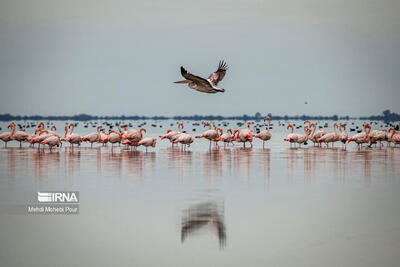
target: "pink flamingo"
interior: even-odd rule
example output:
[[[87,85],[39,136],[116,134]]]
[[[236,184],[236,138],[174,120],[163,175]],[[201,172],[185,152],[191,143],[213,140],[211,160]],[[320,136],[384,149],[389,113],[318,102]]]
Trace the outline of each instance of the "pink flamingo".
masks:
[[[376,142],[379,141],[380,145],[381,148],[382,146],[382,141],[386,141],[387,139],[387,133],[386,129],[382,129],[384,130],[372,130],[369,135],[370,141],[370,146],[369,144],[370,148],[374,142],[376,147]]]
[[[72,123],[70,123],[68,127],[69,129],[71,126],[71,130],[69,134],[65,136],[67,137],[64,139],[70,143],[72,148],[73,148],[73,145],[76,144],[77,144],[79,147],[82,141],[82,137],[79,134],[73,133],[74,128],[74,124]]]
[[[233,140],[234,140],[232,133],[232,131],[229,127],[227,130],[225,134],[224,135],[221,128],[218,129],[221,129],[221,135],[219,139],[220,139],[220,141],[224,142],[224,149],[226,145],[226,143],[230,144],[229,143],[233,144]]]
[[[36,137],[39,136],[40,131],[43,130],[44,126],[44,123],[42,122],[41,121],[35,129],[34,133],[28,137],[25,141],[31,143],[31,146],[35,145],[30,142]]]
[[[346,131],[346,125],[342,123],[343,124],[340,124],[339,130],[340,132],[339,137],[339,141],[341,141],[343,143],[342,146],[344,145],[345,150],[346,148],[346,143],[348,139],[348,135]],[[343,131],[342,129],[343,126]]]
[[[318,142],[321,143],[321,142],[325,143],[327,148],[329,147],[329,143],[332,143],[332,149],[334,146],[334,142],[338,141],[339,140],[339,136],[336,131],[337,125],[336,121],[333,125],[334,132],[332,133],[326,134],[322,136],[322,137],[318,139]]]
[[[58,146],[62,145],[60,138],[61,137],[57,134],[54,134],[52,135],[41,142],[41,144],[45,145],[46,144],[50,147],[50,151],[52,151],[52,148],[55,146],[60,147]]]
[[[166,138],[171,142],[171,143],[173,147],[174,143],[173,140],[178,138],[180,134],[182,134],[183,123],[181,122],[179,123],[178,124],[178,132],[174,131],[173,131],[170,129],[167,130],[167,134],[163,135],[164,136],[159,136],[161,139],[162,140]]]
[[[292,143],[296,143],[298,138],[299,138],[299,135],[295,133],[294,132],[294,128],[292,124],[290,122],[287,127],[287,129],[291,128],[291,132],[288,135],[284,140],[284,141],[288,141],[290,143],[290,147],[292,147]]]
[[[247,124],[248,128],[243,129],[239,130],[235,130],[234,133],[237,133],[237,135],[235,139],[235,141],[239,142],[243,142],[243,147],[245,150],[246,146],[245,147],[246,142],[249,142],[251,146],[252,147],[253,147],[252,143],[253,137],[252,133],[252,129],[250,129],[250,122],[247,122]]]
[[[208,130],[204,132],[198,136],[194,137],[197,138],[205,138],[209,140],[210,142],[210,150],[211,148],[211,142],[215,142],[216,147],[219,147],[217,143],[219,138],[219,135],[217,130],[216,129],[212,129],[210,122],[206,122],[204,125],[204,127],[209,126],[209,130]]]
[[[308,139],[311,132],[311,129],[306,125],[305,127],[304,125],[304,130],[305,134],[297,134],[297,137],[295,142],[298,143],[299,147],[301,147],[301,144],[306,143]]]
[[[114,143],[121,143],[122,138],[122,134],[113,130],[110,130],[109,132],[108,139],[108,143],[109,141],[112,145],[112,150],[113,148]]]
[[[394,128],[390,128],[389,131],[389,135],[391,131],[393,133],[390,136],[388,142],[389,140],[389,145],[390,147],[390,142],[393,142],[395,145],[400,144],[400,134],[398,134],[398,133]]]
[[[93,143],[95,142],[99,142],[101,138],[100,130],[101,126],[99,124],[97,127],[97,133],[91,133],[83,137],[82,138],[82,142],[86,142],[87,141],[91,143],[91,148],[93,148]]]
[[[152,138],[146,137],[148,138],[144,138],[138,142],[138,145],[141,145],[146,147],[146,153],[149,146],[155,147],[156,145],[157,138]]]
[[[321,146],[321,143],[318,142],[318,139],[322,137],[324,135],[328,133],[323,129],[319,130],[316,133],[316,123],[311,123],[309,120],[307,120],[303,123],[309,123],[309,127],[311,130],[311,126],[314,124],[314,129],[310,137],[310,140],[313,141],[314,145],[317,144],[319,145],[317,146]]]
[[[2,140],[5,144],[5,148],[7,148],[7,142],[11,141],[13,139],[11,138],[14,133],[15,129],[16,128],[12,127],[12,123],[11,122],[8,126],[9,129],[10,127],[12,132],[5,132],[1,134],[0,135],[0,140]]]
[[[182,145],[182,150],[186,149],[186,146],[190,147],[190,144],[194,141],[192,136],[190,134],[186,133],[181,133],[178,138],[173,142],[177,143],[181,143]]]
[[[100,135],[100,140],[98,142],[103,144],[104,147],[108,141],[108,135],[105,131],[105,129],[103,129],[101,134]]]
[[[361,147],[362,143],[367,143],[369,140],[369,134],[371,130],[370,124],[366,123],[363,128],[364,128],[364,132],[359,133],[355,135],[348,139],[348,143],[350,143],[352,141],[356,142],[358,146],[359,150]],[[366,131],[367,127],[368,128],[368,132],[367,133],[367,129]]]
[[[121,135],[123,139],[128,139],[132,145],[133,144],[138,143],[143,137],[143,132],[146,132],[146,129],[144,128],[142,128],[138,131],[135,129],[128,130],[125,134],[126,135]]]
[[[22,148],[22,142],[26,140],[29,136],[28,134],[27,134],[23,131],[19,130],[15,132],[15,124],[13,121],[10,126],[14,128],[13,129],[11,139],[14,140],[18,141],[20,144],[20,148]]]
[[[258,134],[257,133],[254,137],[261,139],[263,142],[263,147],[264,149],[264,145],[265,141],[266,141],[270,140],[272,135],[271,134],[269,130],[270,130],[270,117],[268,116],[264,119],[264,123],[265,125],[265,121],[268,120],[268,127],[267,129],[262,131]]]

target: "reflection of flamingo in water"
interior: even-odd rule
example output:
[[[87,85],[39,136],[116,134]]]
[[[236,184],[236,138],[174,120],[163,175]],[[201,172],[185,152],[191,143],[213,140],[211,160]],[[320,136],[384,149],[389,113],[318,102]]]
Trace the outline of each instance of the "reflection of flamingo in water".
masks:
[[[225,246],[226,242],[226,229],[223,216],[223,210],[219,209],[216,203],[212,202],[205,202],[207,203],[202,203],[192,206],[184,212],[182,219],[181,232],[181,243],[190,235],[192,235],[199,230],[207,226],[209,227],[210,231],[214,232],[218,236],[219,242],[221,248]]]
[[[268,127],[267,129],[262,131],[258,134],[257,133],[254,137],[261,139],[263,142],[263,147],[264,149],[264,145],[265,141],[267,141],[271,139],[271,134],[269,130],[270,130],[270,117],[268,116],[264,119],[264,123],[265,125],[265,121],[268,120]]]

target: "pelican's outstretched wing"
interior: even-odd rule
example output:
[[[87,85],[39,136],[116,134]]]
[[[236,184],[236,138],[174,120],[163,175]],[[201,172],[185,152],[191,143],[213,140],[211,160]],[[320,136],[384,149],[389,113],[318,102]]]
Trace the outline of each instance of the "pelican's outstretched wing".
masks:
[[[182,76],[188,80],[189,80],[196,84],[201,85],[205,87],[210,87],[210,83],[205,79],[198,76],[192,74],[186,71],[182,65],[181,68],[181,72]]]
[[[223,60],[219,62],[219,65],[217,71],[213,73],[212,72],[208,78],[211,83],[215,86],[217,86],[217,85],[224,77],[228,68],[227,64]]]

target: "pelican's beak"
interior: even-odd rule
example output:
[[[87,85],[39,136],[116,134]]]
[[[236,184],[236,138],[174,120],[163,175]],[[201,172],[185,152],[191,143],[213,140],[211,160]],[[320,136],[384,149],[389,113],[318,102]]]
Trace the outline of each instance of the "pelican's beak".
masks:
[[[184,80],[182,81],[177,81],[173,83],[190,83],[192,82],[188,80]]]

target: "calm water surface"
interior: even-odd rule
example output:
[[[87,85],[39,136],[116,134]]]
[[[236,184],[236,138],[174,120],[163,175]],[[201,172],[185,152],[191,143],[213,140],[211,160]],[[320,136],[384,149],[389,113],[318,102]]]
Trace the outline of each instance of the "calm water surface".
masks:
[[[272,140],[262,149],[261,141],[255,140],[253,149],[244,149],[239,146],[208,150],[208,141],[198,140],[186,151],[171,147],[166,140],[160,141],[146,153],[142,147],[137,151],[126,150],[122,147],[96,147],[92,149],[87,145],[72,149],[67,145],[60,149],[40,151],[25,144],[21,150],[15,142],[6,149],[1,143],[0,154],[0,266],[400,266],[400,148],[365,148],[359,152],[353,144],[344,151],[338,143],[335,148],[323,149],[315,147],[291,148],[282,140],[287,134],[286,128],[275,123]],[[37,191],[67,190],[80,192],[80,213],[76,215],[31,215],[13,212],[13,207],[34,203]],[[149,121],[146,126],[148,136],[157,136],[172,127],[169,122],[158,123]],[[204,128],[185,121],[186,130],[193,135],[200,133]],[[81,122],[75,130],[82,135],[95,131],[93,127],[83,128]],[[65,123],[57,122],[59,133]],[[8,124],[2,123],[2,132]],[[236,124],[231,122],[230,127],[235,128]]]

